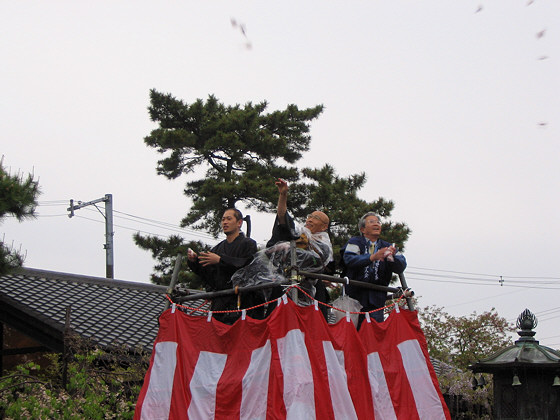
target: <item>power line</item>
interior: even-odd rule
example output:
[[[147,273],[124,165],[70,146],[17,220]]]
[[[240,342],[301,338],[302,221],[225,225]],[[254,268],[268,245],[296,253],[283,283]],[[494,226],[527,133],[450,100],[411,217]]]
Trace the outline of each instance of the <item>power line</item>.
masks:
[[[153,219],[133,215],[133,214],[113,210],[114,213],[122,214],[130,217],[114,216],[117,218],[167,230],[187,236],[198,240],[202,239],[213,243],[218,242],[216,238],[208,233],[202,232],[187,228],[184,228],[172,223],[160,221]],[[52,200],[54,201],[40,202],[39,205],[43,207],[60,206],[66,207],[67,203],[67,200]],[[157,236],[163,238],[167,236],[145,230],[121,225],[114,225],[117,227],[142,233]],[[36,214],[35,217],[40,218],[65,217],[69,216],[66,213],[62,214]],[[103,223],[105,222],[95,219],[76,215],[77,217],[99,223]],[[97,210],[90,208],[84,208],[85,211],[97,213]],[[11,218],[16,216],[7,215],[7,217]]]
[[[187,232],[193,235],[202,237],[207,239],[216,240],[212,235],[190,229],[182,228],[177,226],[170,223],[157,221],[152,219],[140,218],[141,217],[131,216],[135,218],[119,216],[115,217],[126,220],[133,221],[147,225],[161,228],[183,233]],[[117,213],[125,214],[126,213],[116,212]],[[139,221],[134,219],[142,219]]]
[[[408,278],[419,281],[440,282],[459,284],[486,286],[495,286],[497,282],[501,285],[519,288],[526,288],[552,290],[558,290],[560,286],[557,282],[548,280],[560,280],[560,277],[542,276],[509,276],[493,274],[476,273],[453,270],[449,270],[421,267],[409,266],[407,272]],[[113,209],[113,212],[118,214],[117,218],[167,230],[185,235],[215,242],[218,240],[215,237],[209,234],[192,229],[184,228],[172,223],[135,215],[127,212],[120,211]],[[65,205],[68,200],[53,200],[49,201],[39,202],[39,205],[46,206]],[[118,227],[160,237],[165,237],[165,235],[158,234],[144,230],[118,225]],[[59,214],[57,215],[37,215],[40,217],[60,217],[64,215]],[[547,285],[557,285],[557,283],[559,287],[541,287]],[[82,216],[82,218],[98,222],[98,220],[90,219]],[[529,284],[522,280],[532,280]],[[450,273],[450,275],[440,274],[435,273]],[[86,210],[95,211],[86,207]],[[410,269],[419,271],[412,271]]]
[[[418,281],[424,281],[440,283],[444,283],[449,284],[447,283],[460,284],[470,285],[485,286],[499,286],[496,284],[484,283],[480,283],[466,281],[440,280],[413,277],[407,276],[407,279],[410,279]],[[524,288],[533,289],[556,290],[560,290],[560,285],[557,287],[543,287],[531,285],[525,285],[507,284],[503,287],[509,287]]]
[[[555,316],[547,318],[540,318],[538,319],[539,323],[547,322],[548,321],[555,320],[559,318],[560,318],[560,315],[556,315],[558,316]]]
[[[115,227],[119,227],[120,228],[138,232],[140,233],[153,235],[158,237],[165,238],[168,236],[166,235],[159,234],[152,232],[146,231],[135,228],[114,224]],[[104,224],[105,222],[100,220],[91,218],[84,216],[79,215],[75,215],[74,217],[88,220],[98,223],[102,223]],[[215,242],[218,240],[213,238],[212,238],[208,238]],[[185,237],[186,236],[191,233],[185,233]]]
[[[175,224],[167,222],[164,222],[153,219],[137,216],[127,213],[118,211],[113,209],[113,213],[122,214],[139,220],[134,220],[126,217],[120,216],[116,216],[114,217],[135,222],[151,226],[160,228],[187,235],[199,237],[199,238],[215,242],[217,239],[213,236],[204,232],[197,231],[193,229],[183,228]],[[95,210],[86,208],[85,210],[87,210],[95,212]],[[151,232],[142,232],[146,233],[153,234]],[[118,227],[127,228],[123,226],[122,226]],[[131,228],[128,228],[127,229],[135,230]],[[162,236],[161,234],[156,236]]]
[[[560,312],[560,308],[559,308],[555,307],[557,308],[553,308],[546,310],[544,310],[539,312],[535,312],[535,316],[536,315],[544,316],[549,315],[552,313]]]
[[[459,271],[438,269],[418,267],[409,266],[409,268],[420,270],[427,270],[431,271],[452,273],[459,274],[467,275],[482,276],[498,278],[511,279],[541,279],[556,280],[560,280],[560,277],[536,276],[511,276],[491,274],[472,273]]]
[[[421,270],[425,270],[441,272],[445,272],[452,273],[470,275],[483,276],[500,277],[492,274],[490,274],[470,273],[450,270],[436,269],[420,267],[407,266],[410,268]]]
[[[163,235],[151,232],[139,230],[140,229],[132,228],[128,227],[114,224],[115,227],[117,227],[142,233],[160,237],[165,239],[166,235]],[[97,223],[104,223],[103,221],[79,215],[75,215],[74,217],[88,220],[93,221]]]
[[[553,335],[555,336],[543,337],[545,338],[540,338],[540,340],[544,340],[553,338],[560,337],[560,335]]]
[[[466,302],[451,305],[447,305],[446,308],[450,308],[464,305],[482,301],[485,300],[493,299],[499,297],[503,297],[504,295],[508,295],[521,292],[523,290],[513,290],[511,291],[490,296],[482,297]]]
[[[544,322],[555,319],[559,317],[560,317],[560,308],[554,307],[555,308],[546,309],[542,311],[534,312],[534,314],[537,318],[538,322]],[[513,319],[509,321],[514,322],[518,319],[517,318]],[[554,314],[558,313],[558,315]]]
[[[68,202],[68,200],[52,200],[50,201],[39,201],[36,203],[40,206],[49,206],[62,205],[66,205]]]
[[[483,282],[492,283],[505,283],[505,279],[488,279],[472,277],[449,275],[416,272],[414,271],[407,271],[407,274],[417,275],[422,276],[426,276],[438,278],[463,280]],[[556,284],[560,285],[560,283],[553,281],[547,281],[533,280],[530,284]],[[512,283],[515,284],[528,284],[526,281],[518,280],[508,280],[508,284]]]
[[[133,218],[142,220],[154,223],[156,223],[173,227],[175,227],[178,225],[167,222],[158,221],[154,219],[137,216],[132,214],[114,210],[116,214],[117,213],[125,215]]]
[[[58,217],[67,217],[67,214],[43,214],[37,213],[32,216],[30,216],[28,220],[32,220],[35,218],[39,218]],[[9,219],[14,219],[18,217],[14,215],[5,215],[4,217],[8,218]]]

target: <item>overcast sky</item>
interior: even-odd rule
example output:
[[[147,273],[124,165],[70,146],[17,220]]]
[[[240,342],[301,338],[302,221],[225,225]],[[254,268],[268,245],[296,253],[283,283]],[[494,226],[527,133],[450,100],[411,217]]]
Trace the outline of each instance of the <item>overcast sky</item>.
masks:
[[[365,170],[369,180],[359,196],[371,202],[380,196],[395,201],[392,221],[405,222],[413,230],[405,251],[408,262],[407,279],[423,305],[438,305],[459,316],[496,308],[499,314],[513,321],[527,307],[538,316],[537,338],[545,345],[560,348],[560,257],[559,179],[560,137],[560,3],[556,0],[458,0],[281,1],[0,1],[0,101],[3,166],[39,177],[42,193],[36,221],[5,220],[0,227],[4,240],[27,253],[27,267],[104,277],[105,268],[103,204],[80,209],[72,219],[67,218],[69,199],[91,201],[112,193],[114,202],[115,278],[148,283],[153,264],[152,255],[134,246],[131,236],[137,230],[165,236],[175,232],[190,203],[182,193],[186,178],[170,181],[155,174],[158,152],[145,146],[142,139],[155,127],[147,113],[151,87],[189,102],[213,94],[227,105],[268,100],[270,112],[294,103],[303,108],[324,104],[325,112],[311,125],[312,147],[299,164],[314,168],[330,162],[343,177]],[[254,215],[253,237],[261,244],[269,237],[273,214]],[[183,238],[213,241],[205,234],[180,229]]]

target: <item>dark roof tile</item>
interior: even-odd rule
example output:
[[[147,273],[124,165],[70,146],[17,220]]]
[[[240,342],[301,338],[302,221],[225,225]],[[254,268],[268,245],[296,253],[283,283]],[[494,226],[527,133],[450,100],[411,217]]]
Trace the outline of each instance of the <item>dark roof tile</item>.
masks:
[[[13,308],[17,307],[28,316],[31,321],[40,319],[62,333],[64,329],[67,306],[71,306],[71,328],[82,336],[91,339],[103,347],[116,342],[125,343],[131,347],[140,346],[150,351],[158,331],[158,317],[168,304],[165,295],[167,287],[141,283],[77,275],[25,268],[0,277],[0,295],[2,319],[9,324],[18,322]]]

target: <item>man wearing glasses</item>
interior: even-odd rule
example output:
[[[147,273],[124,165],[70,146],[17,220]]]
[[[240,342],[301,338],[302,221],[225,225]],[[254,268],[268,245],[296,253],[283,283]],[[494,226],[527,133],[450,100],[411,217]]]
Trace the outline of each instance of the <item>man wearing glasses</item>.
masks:
[[[342,250],[344,263],[347,268],[347,276],[351,279],[385,286],[389,285],[393,273],[402,273],[406,267],[406,259],[392,244],[380,238],[382,228],[379,216],[372,212],[368,212],[360,218],[358,225],[361,235],[352,237]],[[361,288],[354,285],[347,285],[345,290],[349,296],[359,301],[362,306],[361,312],[368,312],[372,310],[383,308],[387,299],[387,292]],[[383,309],[370,313],[371,317],[380,323],[384,320]],[[360,314],[358,329],[365,316]]]
[[[278,179],[275,183],[279,193],[277,215],[273,228],[271,239],[267,242],[267,249],[276,246],[283,242],[287,244],[290,240],[295,240],[297,249],[304,251],[297,253],[298,267],[304,271],[317,272],[323,272],[328,266],[334,264],[332,245],[327,232],[329,221],[328,215],[321,211],[314,211],[308,215],[303,226],[297,226],[287,211],[288,183],[282,179]],[[329,297],[325,286],[321,280],[313,282],[314,296],[318,301],[327,302]],[[327,309],[321,305],[321,309],[326,318]]]

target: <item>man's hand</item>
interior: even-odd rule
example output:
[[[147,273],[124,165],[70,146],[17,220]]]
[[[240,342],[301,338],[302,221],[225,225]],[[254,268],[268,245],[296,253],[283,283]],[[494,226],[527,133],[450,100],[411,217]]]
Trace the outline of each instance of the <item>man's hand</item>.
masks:
[[[199,258],[199,260],[202,266],[206,266],[214,264],[218,264],[220,261],[220,256],[217,254],[210,252],[201,252]]]
[[[370,255],[370,259],[372,262],[376,260],[383,260],[390,255],[391,256],[395,255],[396,251],[396,249],[394,246],[393,246],[381,248],[376,252]]]
[[[277,186],[279,194],[284,195],[288,193],[288,185],[286,181],[284,179],[278,178],[278,179],[275,183],[276,187]]]
[[[188,260],[192,262],[196,261],[198,257],[198,255],[190,248],[188,248],[187,255]]]

